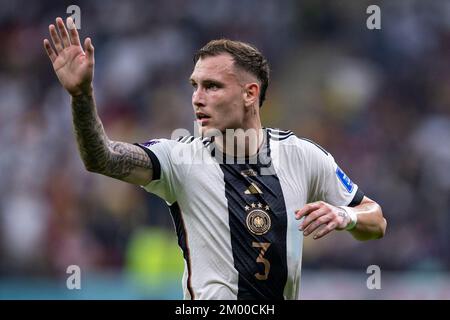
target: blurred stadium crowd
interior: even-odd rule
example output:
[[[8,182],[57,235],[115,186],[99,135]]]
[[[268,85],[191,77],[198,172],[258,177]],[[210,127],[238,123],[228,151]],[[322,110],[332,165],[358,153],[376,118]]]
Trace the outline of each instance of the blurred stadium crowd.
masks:
[[[450,1],[378,1],[382,14],[382,29],[370,31],[366,27],[368,1],[277,1],[273,0],[213,1],[152,0],[120,1],[24,1],[0,0],[0,6],[0,179],[0,277],[41,276],[58,277],[64,274],[68,265],[77,264],[84,270],[146,272],[150,270],[169,270],[177,280],[183,267],[169,212],[163,201],[137,187],[86,172],[79,157],[71,123],[70,99],[58,82],[42,46],[42,40],[48,36],[48,25],[58,16],[67,17],[66,8],[73,3],[81,8],[81,37],[90,36],[96,49],[95,92],[100,116],[111,139],[139,142],[158,137],[170,137],[173,129],[185,128],[193,132],[191,89],[187,80],[193,67],[192,57],[196,50],[213,38],[227,37],[254,43],[267,56],[272,68],[272,80],[262,112],[264,125],[293,130],[297,135],[313,139],[333,154],[338,163],[366,194],[381,204],[388,222],[387,234],[384,240],[362,243],[343,233],[336,233],[318,241],[305,241],[303,265],[307,269],[364,269],[374,263],[386,270],[448,271],[450,267],[450,75]]]

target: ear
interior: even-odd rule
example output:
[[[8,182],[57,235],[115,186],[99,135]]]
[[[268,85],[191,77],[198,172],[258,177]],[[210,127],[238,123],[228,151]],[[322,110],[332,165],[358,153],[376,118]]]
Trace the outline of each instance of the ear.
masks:
[[[244,99],[244,103],[246,107],[249,107],[254,105],[258,102],[260,90],[260,87],[258,83],[249,83],[244,86],[244,93],[243,91]]]

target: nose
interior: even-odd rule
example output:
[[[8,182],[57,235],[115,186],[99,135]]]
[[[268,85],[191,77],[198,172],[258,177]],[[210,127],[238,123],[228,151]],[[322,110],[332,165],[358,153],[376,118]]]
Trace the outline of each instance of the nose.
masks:
[[[199,88],[198,88],[193,92],[192,99],[192,104],[196,107],[204,107],[205,105],[205,98],[203,93],[201,89]]]

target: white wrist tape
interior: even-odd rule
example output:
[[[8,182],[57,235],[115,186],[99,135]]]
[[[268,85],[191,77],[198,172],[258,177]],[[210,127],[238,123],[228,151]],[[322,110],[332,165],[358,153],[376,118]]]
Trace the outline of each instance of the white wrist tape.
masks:
[[[349,209],[348,207],[344,206],[340,206],[340,208],[344,210],[348,215],[350,217],[350,221],[345,230],[351,230],[356,226],[357,222],[357,215],[354,211]]]

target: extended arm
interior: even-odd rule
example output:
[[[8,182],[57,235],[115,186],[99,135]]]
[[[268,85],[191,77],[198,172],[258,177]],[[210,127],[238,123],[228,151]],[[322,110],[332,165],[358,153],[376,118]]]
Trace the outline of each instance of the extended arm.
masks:
[[[56,18],[56,25],[60,33],[58,35],[55,25],[51,24],[48,29],[54,46],[54,50],[48,40],[44,39],[44,46],[59,80],[62,85],[72,97],[72,106],[73,122],[78,145],[81,156],[87,170],[139,185],[144,185],[150,182],[153,176],[151,158],[140,148],[128,143],[112,141],[108,139],[96,110],[92,86],[94,70],[94,48],[90,38],[86,38],[84,44],[84,51],[81,45],[78,33],[72,20],[68,18],[67,22],[69,27],[70,36],[61,18]]]
[[[307,204],[301,209],[296,212],[296,219],[306,217],[298,229],[304,231],[304,235],[306,236],[312,233],[320,227],[324,226],[314,234],[314,239],[319,239],[333,230],[345,230],[351,222],[351,218],[347,211],[353,210],[357,217],[357,222],[353,229],[349,230],[355,239],[363,241],[380,238],[384,236],[387,224],[386,220],[383,216],[381,207],[374,201],[365,196],[360,204],[354,207],[347,207],[343,208],[334,206],[322,201]]]
[[[152,164],[151,160],[143,150],[135,145],[123,142],[109,140],[105,132],[102,124],[97,114],[94,99],[92,95],[81,95],[77,96],[72,96],[72,107],[73,121],[77,142],[81,157],[87,170],[105,175],[131,183],[140,185],[144,185],[150,182],[152,178]]]
[[[348,231],[353,235],[354,238],[362,241],[380,238],[384,236],[387,225],[387,221],[383,216],[381,207],[374,201],[367,197],[364,197],[361,203],[354,207],[346,207],[345,210],[353,210],[357,216],[357,222],[354,228]],[[346,221],[348,218],[348,214],[346,214]]]

